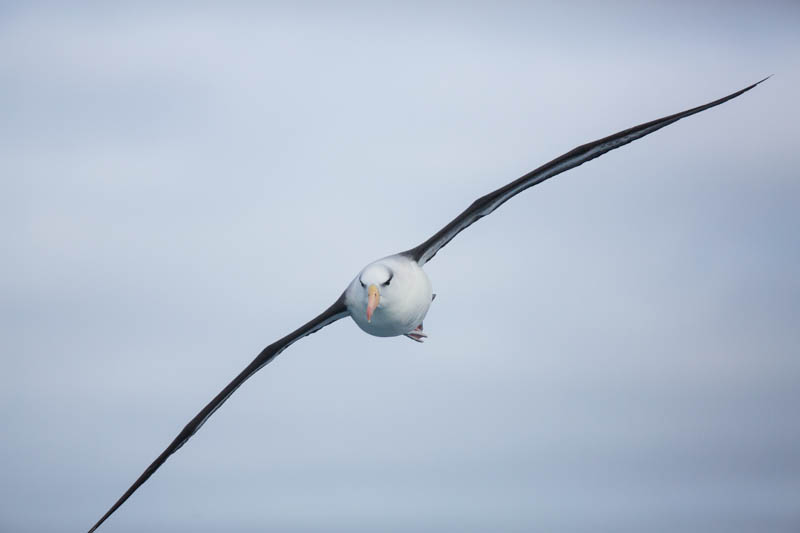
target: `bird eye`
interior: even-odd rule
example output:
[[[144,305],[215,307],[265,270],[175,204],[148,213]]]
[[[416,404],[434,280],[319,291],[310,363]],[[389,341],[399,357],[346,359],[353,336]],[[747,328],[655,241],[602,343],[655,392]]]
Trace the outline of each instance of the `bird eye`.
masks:
[[[393,273],[391,273],[389,279],[384,283],[383,284],[384,286],[388,286],[393,278]]]
[[[366,286],[364,282],[360,280],[359,279],[360,285],[361,283],[362,288],[366,288]]]

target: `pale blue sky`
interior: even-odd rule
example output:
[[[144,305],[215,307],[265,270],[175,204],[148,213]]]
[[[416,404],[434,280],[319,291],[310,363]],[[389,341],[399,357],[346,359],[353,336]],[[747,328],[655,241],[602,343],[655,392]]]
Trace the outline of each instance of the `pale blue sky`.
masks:
[[[800,327],[800,178],[798,87],[800,83],[800,9],[796,3],[574,3],[337,4],[197,7],[181,4],[4,5],[0,13],[0,201],[2,352],[0,379],[0,530],[20,532],[82,531],[90,527],[199,409],[265,346],[331,304],[364,263],[421,242],[478,197],[583,142],[726,95],[771,73],[774,77],[751,93],[643,139],[526,192],[456,238],[426,267],[438,296],[426,320],[427,343],[367,337],[348,318],[296,344],[246,384],[100,531],[326,531],[795,531],[800,524]]]

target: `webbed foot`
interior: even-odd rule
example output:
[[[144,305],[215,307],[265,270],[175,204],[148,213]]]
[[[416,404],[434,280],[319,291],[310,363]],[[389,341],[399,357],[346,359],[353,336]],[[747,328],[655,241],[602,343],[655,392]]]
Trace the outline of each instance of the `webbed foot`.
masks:
[[[423,331],[423,324],[421,324],[412,331],[404,335],[417,342],[422,343],[427,336]]]

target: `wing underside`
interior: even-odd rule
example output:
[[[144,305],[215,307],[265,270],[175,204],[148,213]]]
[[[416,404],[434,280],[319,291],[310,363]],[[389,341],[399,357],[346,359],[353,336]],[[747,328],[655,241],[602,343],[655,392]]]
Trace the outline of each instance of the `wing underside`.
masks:
[[[249,378],[270,362],[293,343],[348,315],[342,295],[332,306],[315,318],[288,335],[269,345],[190,421],[163,452],[150,464],[140,476],[89,531],[93,532],[131,496],[169,457],[183,446],[202,426],[215,411]]]
[[[478,199],[464,211],[430,238],[416,247],[403,253],[423,265],[433,258],[435,254],[459,233],[481,218],[491,213],[501,205],[519,193],[550,178],[654,132],[681,119],[714,107],[735,98],[757,86],[768,78],[764,79],[727,96],[697,107],[635,126],[598,140],[580,146],[547,163],[510,183]]]

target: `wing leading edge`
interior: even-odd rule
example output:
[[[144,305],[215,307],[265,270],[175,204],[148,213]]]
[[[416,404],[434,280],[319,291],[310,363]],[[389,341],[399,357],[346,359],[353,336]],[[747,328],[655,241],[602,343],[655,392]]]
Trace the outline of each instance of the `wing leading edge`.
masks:
[[[139,477],[90,530],[89,533],[93,532],[131,496],[168,458],[185,444],[201,427],[208,419],[245,381],[270,362],[293,343],[348,315],[344,302],[344,294],[337,301],[321,314],[296,330],[268,346],[194,417],[175,438],[170,444],[145,470]]]
[[[425,242],[403,253],[423,265],[433,258],[435,254],[459,233],[481,218],[491,213],[501,205],[519,193],[550,178],[658,130],[681,119],[714,107],[743,94],[769,78],[769,76],[743,89],[724,97],[703,105],[629,128],[604,138],[579,146],[502,187],[480,198]]]

